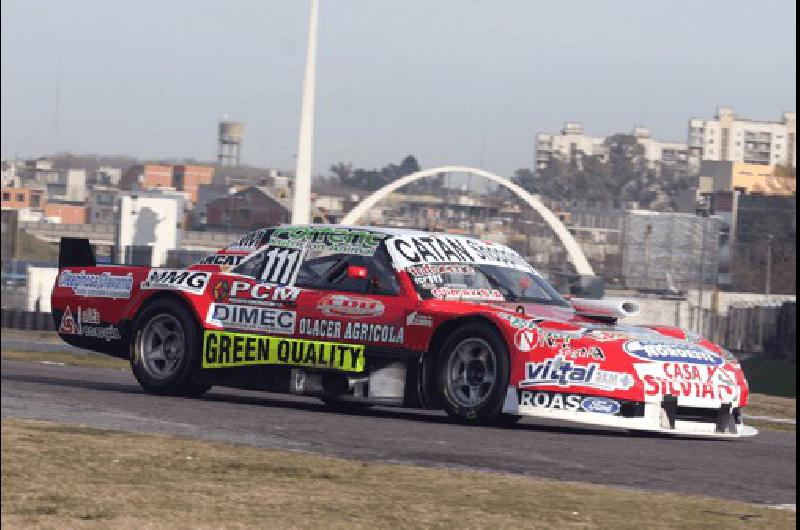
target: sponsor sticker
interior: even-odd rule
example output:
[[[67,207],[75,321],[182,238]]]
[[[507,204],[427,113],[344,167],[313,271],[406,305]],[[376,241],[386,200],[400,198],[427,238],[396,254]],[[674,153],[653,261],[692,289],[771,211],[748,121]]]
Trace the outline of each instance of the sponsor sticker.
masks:
[[[621,409],[620,403],[613,399],[595,396],[585,396],[574,394],[553,393],[549,392],[524,390],[519,393],[519,404],[524,407],[543,408],[554,410],[560,410],[578,412],[588,412],[592,413],[613,415],[619,413]]]
[[[212,254],[202,259],[198,264],[205,265],[216,265],[229,268],[240,264],[247,255],[248,254],[231,254],[219,253],[217,254]]]
[[[517,329],[537,329],[542,320],[519,316],[518,314],[506,313],[498,313],[498,317],[499,317],[508,321],[510,326]]]
[[[650,396],[672,395],[679,397],[733,401],[738,395],[738,386],[735,381],[735,376],[720,366],[708,364],[704,365],[691,362],[665,362],[661,363],[643,363],[634,365],[643,384],[645,395]]]
[[[364,345],[357,345],[250,334],[206,330],[204,334],[202,368],[221,368],[262,365],[278,365],[330,369],[352,372],[364,372]]]
[[[381,301],[366,297],[346,295],[327,295],[320,300],[317,305],[317,309],[327,316],[350,317],[374,317],[381,316],[384,312],[385,307]]]
[[[426,315],[420,314],[416,311],[409,314],[406,319],[406,324],[409,326],[414,326],[433,327],[433,317],[430,315]]]
[[[609,371],[600,369],[599,363],[590,363],[586,365],[578,365],[571,360],[567,360],[562,354],[555,357],[541,362],[528,362],[525,366],[525,379],[520,382],[520,386],[535,386],[582,387],[596,388],[604,390],[626,390],[632,387],[635,379],[629,373]]]
[[[288,226],[276,228],[269,240],[269,245],[275,247],[297,249],[306,248],[312,251],[325,250],[338,253],[372,256],[381,242],[387,238],[387,234],[368,230],[337,227],[312,227],[302,226],[296,227]]]
[[[187,292],[194,294],[202,294],[206,287],[211,276],[211,272],[207,272],[173,269],[152,269],[149,273],[147,279],[141,283],[141,288],[149,290],[156,289],[162,289],[177,290]]]
[[[580,405],[583,410],[587,412],[612,415],[617,414],[620,410],[620,405],[618,401],[612,399],[601,397],[586,397],[581,401]]]
[[[520,329],[516,332],[514,341],[516,347],[519,351],[526,352],[532,351],[538,345],[538,332],[534,329]]]
[[[470,300],[480,300],[501,301],[505,300],[500,290],[494,289],[464,288],[441,287],[430,290],[433,297],[443,299]]]
[[[221,327],[281,334],[292,334],[295,328],[296,312],[287,310],[267,307],[257,307],[245,305],[215,303],[210,305],[206,319],[207,323]]]
[[[96,338],[108,341],[122,339],[120,329],[112,324],[101,324],[100,315],[96,308],[88,308],[84,309],[77,307],[75,313],[73,313],[68,305],[62,316],[59,327],[58,333],[63,334],[78,335],[91,338]]]
[[[262,229],[247,234],[232,244],[226,247],[226,250],[245,251],[252,251],[263,245],[263,239],[267,229]]]
[[[69,306],[67,306],[62,316],[59,327],[58,332],[60,334],[73,334],[75,335],[80,334],[80,330],[76,321]]]
[[[278,306],[288,303],[295,303],[300,293],[300,289],[295,287],[269,285],[265,283],[259,283],[251,281],[220,279],[214,285],[211,290],[213,299],[217,302],[233,302],[241,304],[246,304],[266,306]]]
[[[415,266],[429,264],[481,264],[503,266],[531,272],[533,268],[516,252],[505,246],[479,240],[461,237],[440,235],[436,236],[405,236],[392,238],[387,246],[393,262],[400,270]]]
[[[59,277],[57,286],[62,287],[71,288],[76,295],[86,297],[109,298],[114,298],[125,299],[130,297],[133,284],[133,277],[131,272],[125,275],[114,275],[109,272],[95,273],[87,273],[83,271],[76,273],[69,270],[63,270]]]
[[[629,340],[623,346],[624,351],[634,357],[649,361],[680,362],[685,362],[703,365],[719,365],[723,363],[722,357],[699,345],[655,340]]]
[[[374,342],[400,344],[404,341],[404,328],[390,325],[358,322],[344,322],[326,319],[300,318],[298,326],[298,333],[302,335],[322,338],[351,340],[365,342]]]

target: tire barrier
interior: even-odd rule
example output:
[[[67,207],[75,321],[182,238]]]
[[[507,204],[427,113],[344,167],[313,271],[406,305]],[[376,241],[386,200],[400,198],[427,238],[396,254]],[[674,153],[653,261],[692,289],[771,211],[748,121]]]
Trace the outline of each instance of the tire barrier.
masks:
[[[47,312],[39,312],[5,309],[0,310],[2,328],[28,330],[33,330],[54,331],[55,329],[51,313]]]

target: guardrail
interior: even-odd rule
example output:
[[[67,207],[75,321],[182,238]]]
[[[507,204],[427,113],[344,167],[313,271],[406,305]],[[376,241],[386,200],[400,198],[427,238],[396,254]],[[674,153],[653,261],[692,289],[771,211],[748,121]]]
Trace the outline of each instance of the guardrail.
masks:
[[[52,314],[48,312],[39,312],[3,309],[0,312],[0,317],[2,328],[29,330],[55,330]]]

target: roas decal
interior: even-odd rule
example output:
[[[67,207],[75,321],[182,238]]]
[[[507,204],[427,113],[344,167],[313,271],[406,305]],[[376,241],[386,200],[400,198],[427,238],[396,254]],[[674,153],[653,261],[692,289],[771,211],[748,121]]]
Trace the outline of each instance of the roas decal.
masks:
[[[381,316],[384,312],[384,304],[380,301],[364,297],[345,295],[327,295],[318,302],[317,307],[322,313],[328,316],[351,317],[374,317]]]

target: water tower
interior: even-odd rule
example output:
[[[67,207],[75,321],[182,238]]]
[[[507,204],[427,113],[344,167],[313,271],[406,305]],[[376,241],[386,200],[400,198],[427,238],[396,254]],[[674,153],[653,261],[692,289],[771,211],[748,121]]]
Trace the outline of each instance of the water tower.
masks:
[[[240,163],[240,154],[244,128],[243,123],[224,120],[219,122],[218,131],[218,163],[223,166],[238,166]]]

